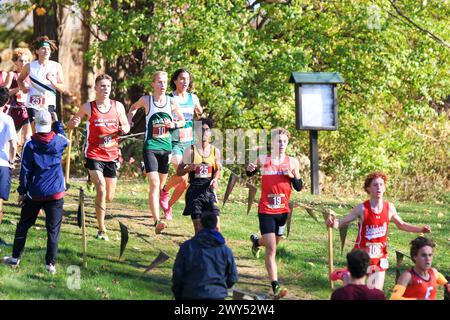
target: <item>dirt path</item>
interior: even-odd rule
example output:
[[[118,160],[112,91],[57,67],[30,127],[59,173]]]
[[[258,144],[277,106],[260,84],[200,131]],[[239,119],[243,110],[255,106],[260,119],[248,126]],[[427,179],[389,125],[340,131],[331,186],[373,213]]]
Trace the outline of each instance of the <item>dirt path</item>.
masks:
[[[182,219],[177,213],[174,220],[169,222],[168,227],[158,237],[154,233],[154,229],[150,215],[147,211],[140,211],[136,209],[131,209],[125,205],[114,202],[112,206],[107,208],[107,225],[111,231],[119,231],[118,223],[113,223],[114,220],[118,220],[127,226],[131,237],[136,235],[149,244],[156,248],[160,248],[168,253],[174,258],[180,244],[189,239],[192,235],[192,226],[186,219]],[[259,296],[262,298],[270,298],[271,290],[263,260],[256,262],[254,258],[247,255],[235,255],[235,258],[239,274],[239,280],[233,289],[239,289]],[[94,197],[86,195],[85,201],[86,225],[90,228],[96,228],[97,224],[95,216],[94,205]],[[286,299],[299,300],[306,299],[308,300],[316,298],[299,288],[301,287],[287,285],[288,293]],[[65,199],[64,209],[69,212],[76,212],[78,205],[78,190],[70,190],[69,194]],[[239,240],[229,240],[228,244],[231,248],[244,247],[250,247],[249,241]],[[113,214],[113,218],[108,214]],[[116,240],[121,241],[118,237]],[[72,216],[76,219],[76,215]]]

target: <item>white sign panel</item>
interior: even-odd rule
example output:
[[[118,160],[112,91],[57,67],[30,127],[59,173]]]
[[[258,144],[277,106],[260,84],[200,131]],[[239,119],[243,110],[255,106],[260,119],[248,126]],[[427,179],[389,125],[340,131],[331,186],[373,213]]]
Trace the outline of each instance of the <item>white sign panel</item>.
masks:
[[[333,85],[321,84],[303,84],[301,87],[301,101],[302,106],[301,110],[302,114],[302,126],[311,127],[331,127],[335,126],[335,115],[333,107]]]

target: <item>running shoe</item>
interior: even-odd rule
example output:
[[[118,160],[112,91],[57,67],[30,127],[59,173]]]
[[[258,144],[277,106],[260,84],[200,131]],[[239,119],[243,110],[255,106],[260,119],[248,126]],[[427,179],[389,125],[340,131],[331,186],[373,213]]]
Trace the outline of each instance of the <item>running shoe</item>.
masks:
[[[170,207],[166,210],[163,209],[165,218],[167,220],[173,220],[173,218],[172,207]]]
[[[20,263],[20,259],[6,256],[6,257],[3,258],[2,262],[6,264],[12,266],[10,267],[14,268],[18,267]]]
[[[258,259],[260,254],[260,246],[258,244],[259,237],[255,234],[252,234],[250,237],[252,244],[251,250],[254,257]]]
[[[287,288],[282,288],[279,284],[277,285],[276,286],[274,292],[274,299],[278,300],[286,296],[287,294]]]
[[[341,269],[335,269],[331,274],[331,280],[334,281],[343,280],[344,275],[345,275],[349,273],[346,267]]]
[[[162,230],[166,228],[166,224],[165,223],[161,221],[157,221],[155,225],[155,232],[156,234],[160,234],[162,231]]]
[[[100,240],[109,241],[109,239],[105,232],[99,231],[98,232],[98,233],[96,237],[97,240]]]
[[[46,270],[51,274],[56,274],[56,270],[55,265],[50,263],[51,264],[46,264]]]

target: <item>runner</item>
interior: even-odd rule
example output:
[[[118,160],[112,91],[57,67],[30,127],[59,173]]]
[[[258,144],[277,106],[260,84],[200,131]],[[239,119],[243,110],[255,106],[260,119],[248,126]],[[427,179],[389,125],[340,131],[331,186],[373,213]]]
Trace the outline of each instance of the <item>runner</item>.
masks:
[[[202,141],[197,141],[191,146],[184,151],[182,159],[177,169],[177,176],[183,176],[188,173],[190,186],[187,190],[185,198],[185,208],[182,215],[190,215],[192,219],[195,234],[198,234],[201,229],[201,217],[204,212],[211,212],[218,216],[217,231],[220,231],[219,209],[217,203],[217,198],[215,192],[218,187],[218,180],[220,176],[219,167],[220,169],[220,153],[218,149],[210,144],[211,130],[213,126],[213,121],[207,117],[200,119],[202,126]]]
[[[54,41],[45,36],[40,36],[31,44],[38,59],[24,66],[17,80],[18,86],[23,93],[28,93],[27,98],[27,110],[31,124],[34,120],[34,111],[45,107],[51,112],[56,112],[56,95],[58,90],[61,94],[65,92],[64,78],[61,64],[55,61],[50,60],[50,55],[58,49]],[[30,80],[30,85],[28,89],[24,82],[28,76]]]
[[[290,136],[289,132],[285,129],[281,128],[277,128],[272,131],[272,140],[271,138],[272,150],[271,155],[260,155],[257,160],[257,164],[250,163],[247,167],[247,176],[251,176],[257,173],[257,170],[261,168],[262,178],[262,189],[258,209],[258,216],[261,235],[261,238],[254,234],[250,236],[252,243],[252,252],[255,257],[259,258],[260,246],[265,246],[265,264],[271,284],[275,299],[279,299],[283,297],[287,294],[287,289],[282,287],[278,281],[277,267],[275,258],[277,246],[280,241],[285,230],[287,218],[290,211],[289,202],[292,187],[297,191],[301,191],[302,185],[299,170],[300,165],[297,159],[286,155],[286,150]]]
[[[176,170],[181,161],[184,150],[194,143],[193,124],[194,112],[198,118],[203,112],[197,95],[191,93],[193,83],[191,73],[185,69],[177,69],[171,77],[170,85],[173,92],[169,96],[178,97],[178,103],[185,119],[186,123],[183,127],[172,131],[172,147],[171,162]],[[181,177],[175,174],[169,178],[167,183],[162,189],[161,194],[160,203],[165,215],[165,219],[169,220],[173,220],[172,207],[181,196],[188,186],[187,174]],[[169,192],[171,188],[175,188],[170,201],[168,201]]]
[[[436,300],[437,285],[445,286],[448,292],[450,292],[450,284],[446,278],[434,268],[432,268],[433,252],[435,245],[433,240],[420,236],[412,241],[410,250],[411,258],[415,265],[411,269],[406,271],[401,274],[390,298],[390,300]]]
[[[339,220],[332,216],[328,217],[325,223],[330,227],[341,228],[357,218],[359,219],[358,225],[359,230],[354,249],[361,249],[367,251],[371,259],[367,273],[369,274],[368,281],[368,287],[382,290],[384,285],[385,272],[388,268],[387,245],[387,241],[388,229],[390,221],[394,222],[398,229],[409,232],[422,233],[427,233],[432,231],[428,225],[421,227],[410,224],[403,221],[397,212],[393,204],[383,200],[387,178],[382,172],[374,172],[367,176],[364,183],[364,190],[370,195],[370,199],[353,208],[351,212],[346,216]],[[336,270],[332,277],[333,280],[342,279],[345,285],[348,281],[348,273],[342,270]]]
[[[85,115],[89,121],[86,123],[87,131],[87,143],[85,150],[86,167],[88,168],[91,179],[94,183],[96,192],[96,213],[99,231],[96,238],[109,241],[105,224],[106,202],[111,202],[114,198],[117,181],[117,164],[119,156],[119,150],[118,137],[120,132],[125,134],[129,132],[130,128],[126,115],[125,109],[122,103],[110,99],[112,79],[109,75],[103,74],[96,78],[95,82],[96,100],[83,104],[79,110],[68,123],[69,128],[77,128]]]
[[[29,63],[32,57],[31,52],[25,48],[17,48],[13,51],[12,60],[15,65],[15,71],[12,72],[12,81],[9,92],[10,98],[10,107],[8,113],[13,118],[17,134],[19,139],[18,140],[17,156],[19,159],[24,142],[31,137],[32,131],[26,106],[27,94],[20,90],[18,83],[19,76],[23,69],[23,67]],[[29,76],[23,82],[27,89],[29,89],[30,83]]]
[[[185,124],[184,117],[175,98],[166,95],[168,77],[166,72],[162,71],[157,71],[153,76],[152,83],[153,91],[153,96],[147,95],[143,96],[135,103],[131,107],[128,114],[128,119],[133,126],[132,119],[139,108],[144,108],[146,117],[146,131],[145,135],[143,155],[146,174],[149,182],[149,192],[148,196],[149,204],[149,208],[155,223],[155,231],[157,235],[166,227],[165,223],[160,221],[159,208],[160,191],[165,184],[167,178],[169,163],[169,156],[172,149],[170,129],[182,128]],[[173,122],[172,113],[177,116],[178,122]]]

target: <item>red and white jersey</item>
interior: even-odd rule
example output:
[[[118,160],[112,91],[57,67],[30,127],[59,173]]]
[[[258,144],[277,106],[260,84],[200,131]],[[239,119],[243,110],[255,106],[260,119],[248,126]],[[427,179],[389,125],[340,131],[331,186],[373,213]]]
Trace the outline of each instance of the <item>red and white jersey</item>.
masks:
[[[291,191],[291,178],[286,174],[287,170],[290,170],[290,157],[286,155],[284,160],[281,164],[275,165],[272,163],[271,156],[267,155],[265,163],[261,169],[262,177],[262,184],[261,197],[259,202],[258,211],[259,213],[272,214],[290,213],[289,202]]]
[[[411,279],[410,283],[407,287],[403,297],[408,298],[414,298],[422,300],[436,300],[437,286],[437,280],[434,273],[432,269],[428,269],[429,279],[427,280],[424,279],[419,275],[415,272],[413,268],[407,271],[411,273]]]
[[[119,146],[118,142],[119,128],[119,117],[116,106],[116,101],[110,100],[111,107],[108,112],[102,113],[98,109],[95,101],[90,102],[91,110],[91,115],[89,120],[86,125],[87,129],[87,143],[85,151],[85,156],[90,159],[107,162],[114,161],[119,158]]]
[[[381,271],[388,269],[387,252],[387,236],[389,224],[389,202],[384,202],[382,211],[380,213],[376,213],[371,209],[370,200],[368,200],[363,203],[364,208],[363,223],[359,222],[358,225],[359,230],[354,249],[358,249],[365,250],[371,258],[370,265],[377,266],[379,265]]]

